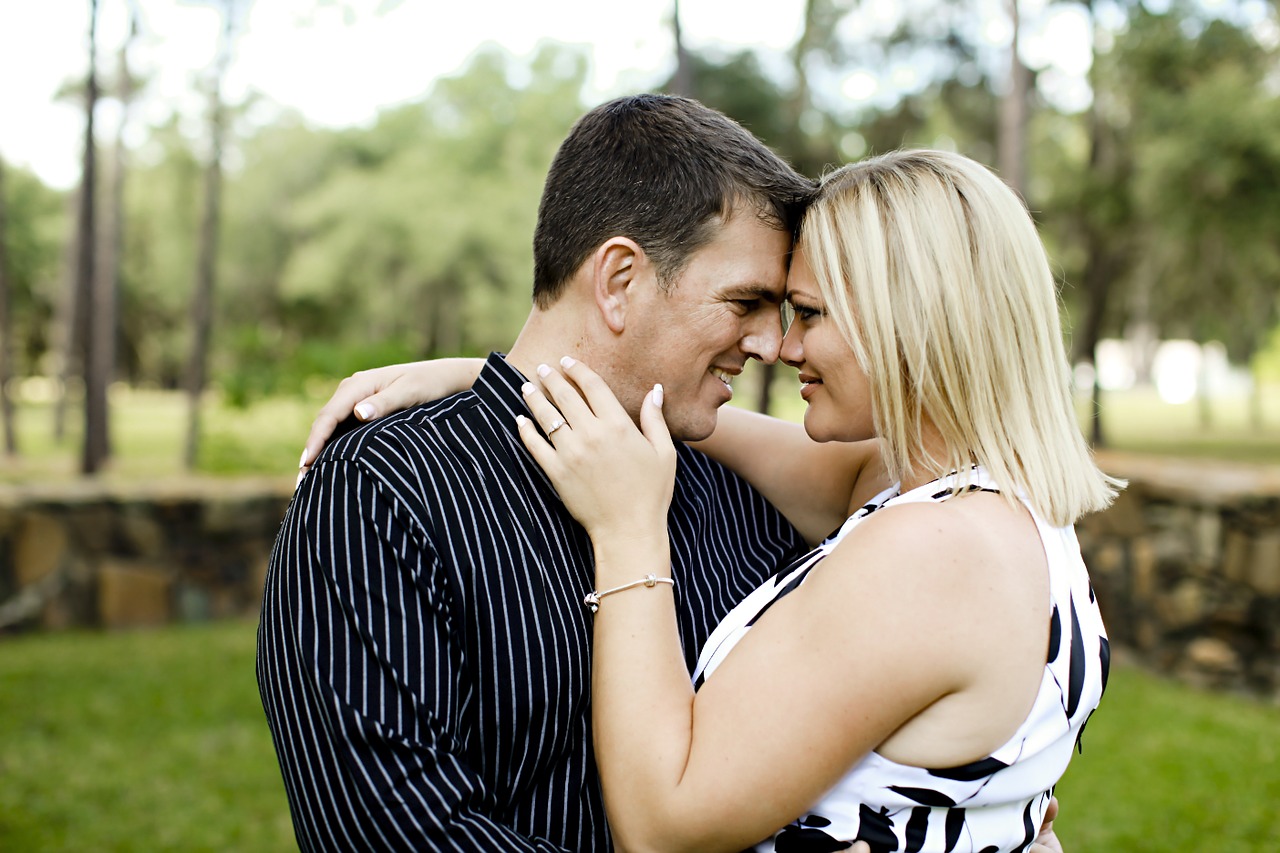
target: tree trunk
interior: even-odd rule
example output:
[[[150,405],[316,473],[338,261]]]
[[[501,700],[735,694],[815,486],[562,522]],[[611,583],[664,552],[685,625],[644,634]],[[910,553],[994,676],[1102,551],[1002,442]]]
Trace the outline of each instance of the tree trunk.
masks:
[[[109,388],[115,377],[118,313],[124,229],[124,188],[126,168],[125,133],[132,92],[127,57],[129,47],[136,30],[136,20],[131,22],[130,34],[120,49],[118,57],[118,98],[121,109],[114,150],[107,215],[101,235],[100,253],[89,322],[92,326],[93,353],[85,368],[86,441],[93,441],[91,452],[100,466],[111,456]]]
[[[200,232],[194,295],[191,314],[193,339],[186,379],[189,415],[184,452],[184,465],[189,471],[195,468],[199,446],[201,398],[206,382],[207,362],[212,330],[213,306],[221,199],[221,164],[225,119],[221,96],[221,86],[229,58],[233,19],[233,13],[229,2],[223,9],[224,27],[210,92],[210,154],[205,176],[204,206]]]
[[[680,95],[691,98],[696,97],[695,92],[694,71],[683,41],[680,17],[680,0],[673,0],[672,22],[676,62],[676,70],[672,80],[672,94]]]
[[[86,89],[86,125],[82,172],[82,184],[79,203],[78,234],[77,294],[79,303],[87,308],[93,300],[96,257],[95,235],[96,182],[94,127],[94,115],[98,93],[96,71],[96,30],[98,6],[97,0],[91,0],[91,11],[89,37],[89,68]],[[91,401],[86,389],[85,412],[85,431],[81,461],[81,473],[86,475],[98,472],[103,460],[101,450],[104,439],[105,412],[99,411],[95,401]],[[80,360],[87,378],[97,349],[94,323],[85,321]]]
[[[0,419],[4,433],[4,448],[7,456],[15,457],[18,452],[13,401],[9,391],[10,381],[13,375],[12,360],[13,346],[12,341],[11,296],[8,272],[9,262],[7,236],[7,208],[5,188],[5,165],[0,159]]]
[[[1090,411],[1090,441],[1096,447],[1104,447],[1106,443],[1102,419],[1102,400],[1101,373],[1097,355],[1113,282],[1119,272],[1120,258],[1115,246],[1108,238],[1108,231],[1089,210],[1082,209],[1080,213],[1085,237],[1086,262],[1082,275],[1082,288],[1086,301],[1085,319],[1078,343],[1078,353],[1091,362],[1094,372]],[[1087,3],[1095,32],[1093,40],[1094,60],[1089,71],[1093,96],[1088,115],[1089,139],[1089,175],[1096,179],[1106,168],[1112,173],[1116,172],[1113,153],[1109,147],[1108,131],[1099,104],[1098,65],[1096,51],[1098,25],[1093,3]]]
[[[1001,103],[999,134],[999,169],[1006,183],[1010,186],[1025,200],[1027,196],[1026,187],[1026,132],[1032,76],[1030,69],[1022,62],[1019,53],[1020,18],[1018,0],[1006,0],[1013,33],[1010,48],[1010,70],[1009,89]]]
[[[1209,432],[1213,427],[1213,416],[1211,380],[1212,376],[1209,361],[1206,355],[1206,347],[1202,344],[1199,350],[1201,354],[1196,398],[1197,402],[1198,426],[1202,432]]]

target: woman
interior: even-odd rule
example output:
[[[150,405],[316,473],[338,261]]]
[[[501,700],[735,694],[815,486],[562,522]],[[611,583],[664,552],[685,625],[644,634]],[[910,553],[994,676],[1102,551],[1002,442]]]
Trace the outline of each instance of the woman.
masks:
[[[840,524],[813,552],[780,572],[732,612],[707,641],[691,687],[675,630],[666,518],[676,458],[661,415],[661,386],[644,402],[639,431],[589,367],[566,359],[561,370],[539,370],[547,396],[530,385],[526,401],[541,430],[523,418],[520,436],[593,540],[596,558],[593,695],[595,749],[614,839],[624,850],[838,850],[864,840],[875,850],[1021,850],[1030,845],[1075,743],[1105,684],[1107,641],[1071,525],[1109,502],[1117,485],[1092,463],[1074,419],[1052,275],[1034,227],[1017,197],[982,166],[953,153],[895,152],[829,174],[804,221],[787,283],[793,317],[781,356],[800,372],[807,435],[728,410],[705,449],[755,484],[812,538]],[[831,466],[814,442],[846,441],[855,464]]]

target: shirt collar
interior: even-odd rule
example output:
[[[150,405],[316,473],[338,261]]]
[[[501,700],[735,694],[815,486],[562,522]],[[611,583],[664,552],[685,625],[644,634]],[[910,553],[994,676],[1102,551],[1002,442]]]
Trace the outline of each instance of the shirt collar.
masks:
[[[552,495],[556,494],[553,484],[525,447],[519,435],[516,420],[516,415],[533,416],[525,403],[521,387],[528,381],[524,375],[507,361],[504,353],[493,352],[488,357],[472,389],[491,418],[495,430],[509,439],[510,446],[497,448],[506,453],[511,461],[529,472],[529,476],[542,483]]]
[[[488,357],[472,389],[495,419],[503,422],[514,435],[516,428],[515,419],[517,415],[531,416],[520,388],[528,381],[518,370],[507,361],[504,353],[493,352]]]

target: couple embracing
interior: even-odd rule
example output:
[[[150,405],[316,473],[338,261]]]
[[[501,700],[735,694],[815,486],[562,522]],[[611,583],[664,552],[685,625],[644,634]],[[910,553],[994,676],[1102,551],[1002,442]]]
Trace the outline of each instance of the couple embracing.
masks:
[[[558,151],[546,180],[534,240],[533,308],[508,353],[380,368],[346,379],[317,420],[270,564],[259,635],[258,681],[303,850],[952,851],[1060,849],[1052,832],[1053,790],[1105,685],[1109,646],[1071,525],[1106,504],[1119,484],[1096,469],[1075,422],[1052,275],[1033,223],[1018,198],[985,168],[959,155],[921,150],[886,154],[807,181],[731,120],[688,99],[646,94],[612,101],[583,116]],[[803,427],[724,406],[748,358],[794,365],[808,406]],[[324,443],[353,407],[366,425]]]

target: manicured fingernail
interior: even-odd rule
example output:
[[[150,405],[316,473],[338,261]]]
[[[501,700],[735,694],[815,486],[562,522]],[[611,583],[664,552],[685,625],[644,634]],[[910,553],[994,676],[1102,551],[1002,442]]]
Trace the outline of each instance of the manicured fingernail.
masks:
[[[521,415],[517,415],[516,418],[517,427],[520,428],[526,424],[528,420],[525,416]]]
[[[304,448],[301,455],[298,466],[300,470],[307,465],[309,454],[308,449]]]
[[[295,483],[295,491],[301,483],[305,476],[306,472],[302,470],[297,476]]]
[[[576,362],[573,358],[568,356],[563,356],[560,361],[561,366],[566,370],[572,368]]]
[[[537,366],[536,371],[539,376],[544,378],[550,375],[551,369],[545,364],[541,364]]]
[[[374,415],[374,409],[369,403],[361,403],[355,407],[355,412],[358,418],[362,420],[370,420]]]
[[[655,384],[652,393],[652,398],[655,405],[659,408],[661,408],[663,403],[663,386],[660,384]]]
[[[534,385],[529,382],[525,382],[521,387],[521,392],[526,396],[530,395],[536,390]]]

